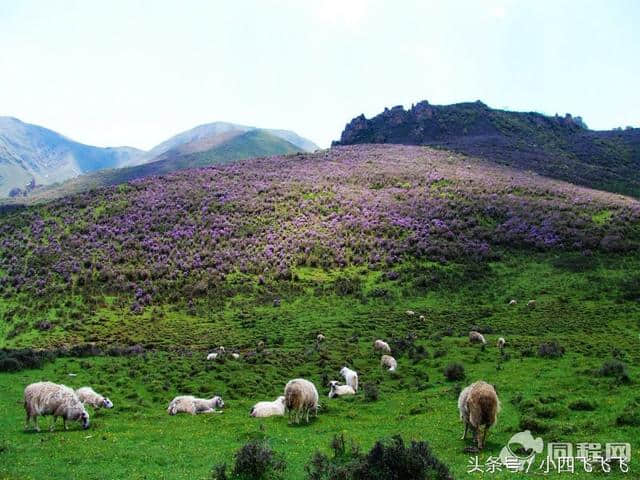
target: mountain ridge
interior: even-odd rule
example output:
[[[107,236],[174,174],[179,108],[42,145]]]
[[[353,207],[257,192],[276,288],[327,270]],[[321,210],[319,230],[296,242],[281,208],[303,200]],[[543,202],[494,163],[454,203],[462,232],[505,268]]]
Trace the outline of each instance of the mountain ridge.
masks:
[[[14,117],[0,117],[0,197],[23,197],[34,192],[38,188],[54,185],[74,178],[100,171],[138,166],[166,159],[165,168],[171,164],[171,158],[181,157],[180,166],[192,154],[210,151],[250,131],[269,132],[270,136],[282,140],[278,143],[265,136],[260,137],[269,145],[262,148],[254,144],[245,148],[245,152],[264,152],[265,155],[291,153],[293,144],[295,151],[308,151],[318,149],[315,144],[291,131],[274,129],[266,129],[223,122],[214,122],[200,125],[175,135],[146,151],[127,146],[117,147],[97,147],[77,142],[59,133],[42,126],[26,123]],[[213,158],[213,162],[225,159]],[[277,143],[279,148],[273,149]],[[242,155],[236,158],[246,158]]]
[[[346,145],[364,143],[388,143],[432,146],[480,157],[522,169],[530,169],[542,175],[594,188],[640,197],[640,129],[599,131],[589,130],[580,117],[570,115],[549,117],[536,112],[516,112],[491,108],[479,101],[445,105],[431,105],[426,99],[405,110],[400,104],[369,119],[362,115],[354,118],[345,127],[339,140],[332,145]]]

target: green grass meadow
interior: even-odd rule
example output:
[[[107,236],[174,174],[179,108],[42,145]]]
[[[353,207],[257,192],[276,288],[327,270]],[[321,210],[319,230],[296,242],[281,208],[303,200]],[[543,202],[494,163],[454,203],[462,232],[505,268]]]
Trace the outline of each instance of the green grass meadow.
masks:
[[[143,343],[148,353],[135,356],[60,357],[40,368],[0,374],[0,479],[208,479],[215,463],[233,464],[233,454],[250,439],[263,438],[287,460],[286,478],[305,479],[305,467],[316,450],[328,451],[333,435],[343,433],[367,450],[379,439],[400,433],[406,440],[425,440],[457,478],[640,478],[639,442],[640,436],[640,258],[636,255],[594,255],[586,260],[567,254],[560,255],[507,252],[486,267],[408,263],[399,268],[399,279],[390,280],[365,268],[336,271],[298,269],[293,282],[272,287],[282,301],[278,307],[253,277],[242,275],[227,277],[234,295],[205,297],[190,303],[150,306],[143,315],[132,315],[125,302],[113,297],[100,298],[94,312],[85,316],[84,296],[66,292],[54,310],[36,312],[25,298],[0,298],[0,347],[62,347],[91,341],[99,345]],[[479,461],[498,455],[512,435],[527,427],[546,442],[629,442],[633,450],[629,473],[586,473],[562,474],[466,473],[471,455],[463,450],[472,442],[459,440],[462,432],[456,404],[459,389],[480,378],[495,385],[503,407],[498,422],[491,430]],[[68,431],[25,432],[22,392],[27,384],[44,379],[76,387],[88,385],[111,398],[116,408],[91,413],[91,428],[83,432],[77,423]],[[313,380],[321,395],[321,413],[309,425],[291,425],[286,418],[253,419],[247,414],[255,402],[280,396],[287,380],[300,376]],[[379,393],[378,401],[366,402],[361,389],[354,398],[328,399],[325,380],[339,379],[339,369],[346,364],[359,371],[360,385],[376,383]],[[222,414],[167,416],[167,404],[176,394],[221,395],[226,404]],[[418,334],[412,352],[396,355],[399,365],[397,373],[383,372],[372,349],[373,339],[401,339],[411,332]],[[598,374],[603,362],[614,358],[626,363],[631,382]],[[206,362],[205,354],[218,344],[247,355],[238,360]],[[467,334],[473,324],[491,330],[486,348],[469,344]],[[560,358],[540,358],[537,347],[546,341],[557,341],[566,351]],[[465,380],[447,381],[443,369],[455,362],[465,365]],[[56,318],[58,327],[44,333],[30,326],[40,318]],[[504,357],[494,345],[500,335],[508,340]],[[316,346],[315,337],[321,331],[328,339]],[[260,339],[266,343],[264,351],[254,351]],[[528,299],[536,299],[535,309],[526,306]],[[47,427],[51,418],[43,418],[40,427]]]

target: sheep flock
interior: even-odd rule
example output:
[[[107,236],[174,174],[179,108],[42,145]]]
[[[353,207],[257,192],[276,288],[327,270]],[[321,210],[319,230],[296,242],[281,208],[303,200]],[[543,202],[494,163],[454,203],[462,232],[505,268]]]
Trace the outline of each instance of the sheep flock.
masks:
[[[75,390],[64,385],[50,382],[37,382],[27,386],[24,391],[24,406],[26,414],[26,429],[33,422],[35,429],[39,431],[38,416],[54,416],[50,429],[54,431],[56,418],[62,417],[64,428],[68,428],[67,421],[78,421],[85,430],[90,425],[87,407],[111,409],[115,407],[110,399],[98,393],[87,385]],[[487,382],[479,380],[463,389],[458,398],[458,410],[464,428],[463,441],[471,428],[475,446],[471,448],[477,451],[483,449],[489,428],[495,425],[500,411],[500,403],[495,388]],[[272,401],[259,401],[251,408],[249,415],[257,419],[288,414],[291,422],[298,423],[304,419],[308,424],[311,416],[316,417],[321,407],[317,387],[310,381],[302,377],[288,381],[281,395]],[[200,398],[190,395],[179,395],[172,399],[167,408],[167,413],[172,416],[182,412],[191,415],[221,413],[225,404],[222,397]],[[329,391],[327,397],[331,399],[357,395],[359,390],[359,376],[356,370],[344,365],[338,373],[344,380],[344,384],[337,380],[330,380],[327,385]],[[398,372],[398,361],[391,355],[392,349],[388,342],[377,338],[373,343],[373,354],[381,354],[379,362],[381,367],[391,372]],[[242,358],[240,353],[227,351],[224,346],[219,346],[205,356],[207,361],[220,360],[226,357],[238,360]],[[472,329],[468,336],[470,344],[481,344],[483,349],[488,344],[483,334]],[[316,348],[328,339],[324,334],[319,333],[314,337]],[[265,349],[264,341],[259,341],[255,351],[245,353],[246,358]],[[505,337],[499,337],[496,344],[502,355],[506,344]],[[417,315],[414,311],[408,310],[404,313],[409,316]],[[532,308],[536,302],[532,300],[527,305]],[[414,333],[407,338],[416,339]],[[511,300],[509,304],[514,305],[517,301]],[[420,315],[421,320],[425,320],[425,315]]]

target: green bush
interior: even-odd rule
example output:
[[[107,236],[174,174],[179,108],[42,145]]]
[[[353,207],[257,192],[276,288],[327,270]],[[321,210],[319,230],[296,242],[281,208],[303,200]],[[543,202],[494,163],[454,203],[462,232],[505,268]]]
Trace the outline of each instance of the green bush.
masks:
[[[452,363],[445,367],[444,374],[447,380],[452,381],[459,381],[465,379],[465,374],[464,365],[457,363]]]
[[[412,441],[409,446],[405,446],[404,442],[400,436],[395,436],[388,440],[379,440],[366,455],[362,453],[356,444],[352,442],[348,445],[343,435],[334,437],[331,445],[333,456],[329,457],[319,452],[315,453],[311,461],[305,468],[308,480],[383,480],[387,479],[410,480],[448,480],[453,478],[450,473],[448,467],[435,456],[426,442],[418,442]]]

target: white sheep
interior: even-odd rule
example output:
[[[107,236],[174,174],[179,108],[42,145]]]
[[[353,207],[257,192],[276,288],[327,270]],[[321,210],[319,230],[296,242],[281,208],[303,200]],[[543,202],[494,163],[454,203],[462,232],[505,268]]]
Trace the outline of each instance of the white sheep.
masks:
[[[487,343],[485,337],[480,333],[476,331],[470,331],[469,334],[469,339],[470,343],[482,343],[484,346]]]
[[[280,396],[275,400],[271,402],[265,401],[259,402],[255,404],[252,408],[250,412],[250,416],[255,417],[261,418],[273,416],[283,416],[285,412],[285,396]]]
[[[345,366],[340,370],[340,374],[344,377],[346,384],[353,388],[354,392],[358,390],[358,375],[356,371],[352,370]]]
[[[232,358],[236,360],[240,358],[240,354],[234,352],[234,353],[231,354]]]
[[[509,305],[516,305],[517,303],[518,302],[514,299],[512,299],[511,301],[510,299]]]
[[[320,343],[324,341],[325,341],[326,337],[321,333],[319,333],[316,338],[317,342]]]
[[[377,341],[376,339],[373,345],[375,351],[379,351],[387,353],[391,353],[391,349],[388,343],[382,340],[378,339]]]
[[[381,366],[388,369],[388,371],[396,371],[397,367],[397,362],[395,358],[389,355],[382,355],[380,365],[381,363]]]
[[[405,315],[411,316],[415,315],[415,312],[411,310],[407,310],[405,313],[407,314]]]
[[[504,338],[502,337],[500,337],[497,342],[497,346],[500,350],[504,349],[506,342]]]
[[[113,408],[113,404],[110,399],[101,395],[96,392],[90,387],[83,387],[76,390],[76,394],[82,403],[86,405],[90,405],[95,408],[101,408],[103,407],[108,409]]]
[[[289,381],[286,385],[284,391],[286,409],[288,410],[296,423],[298,423],[304,415],[308,424],[309,418],[309,413],[313,412],[317,417],[318,403],[319,396],[316,388],[314,384],[306,379],[299,378]]]
[[[420,315],[419,318],[420,321],[425,321],[426,319],[425,315]]]
[[[207,361],[214,360],[216,360],[218,356],[218,353],[216,352],[211,352],[213,353],[209,353],[206,358]]]
[[[178,413],[188,413],[192,415],[207,413],[214,413],[216,408],[224,408],[224,402],[220,396],[215,396],[210,399],[202,399],[191,396],[176,396],[170,403],[167,410],[169,415],[175,415]]]
[[[341,385],[336,381],[329,381],[330,391],[327,397],[332,398],[338,396],[351,395],[355,395],[355,390],[351,386],[347,385]]]
[[[26,422],[25,429],[29,428],[30,421],[33,419],[36,431],[40,431],[38,423],[38,416],[53,415],[53,419],[50,430],[54,429],[58,417],[62,417],[65,430],[68,429],[67,424],[67,420],[82,422],[82,427],[85,429],[89,428],[89,415],[74,390],[64,385],[47,382],[39,382],[28,385],[24,391],[24,406],[26,413]]]
[[[500,410],[500,402],[493,386],[483,381],[478,381],[468,386],[461,391],[458,400],[458,406],[461,419],[464,425],[464,431],[461,440],[465,439],[469,426],[473,429],[474,439],[477,443],[477,447],[480,451],[484,445],[488,430],[497,420],[497,416]],[[484,431],[480,436],[480,428],[484,426]]]
[[[534,299],[527,301],[527,306],[531,308],[533,308],[535,307],[537,303],[536,300],[532,300]]]

